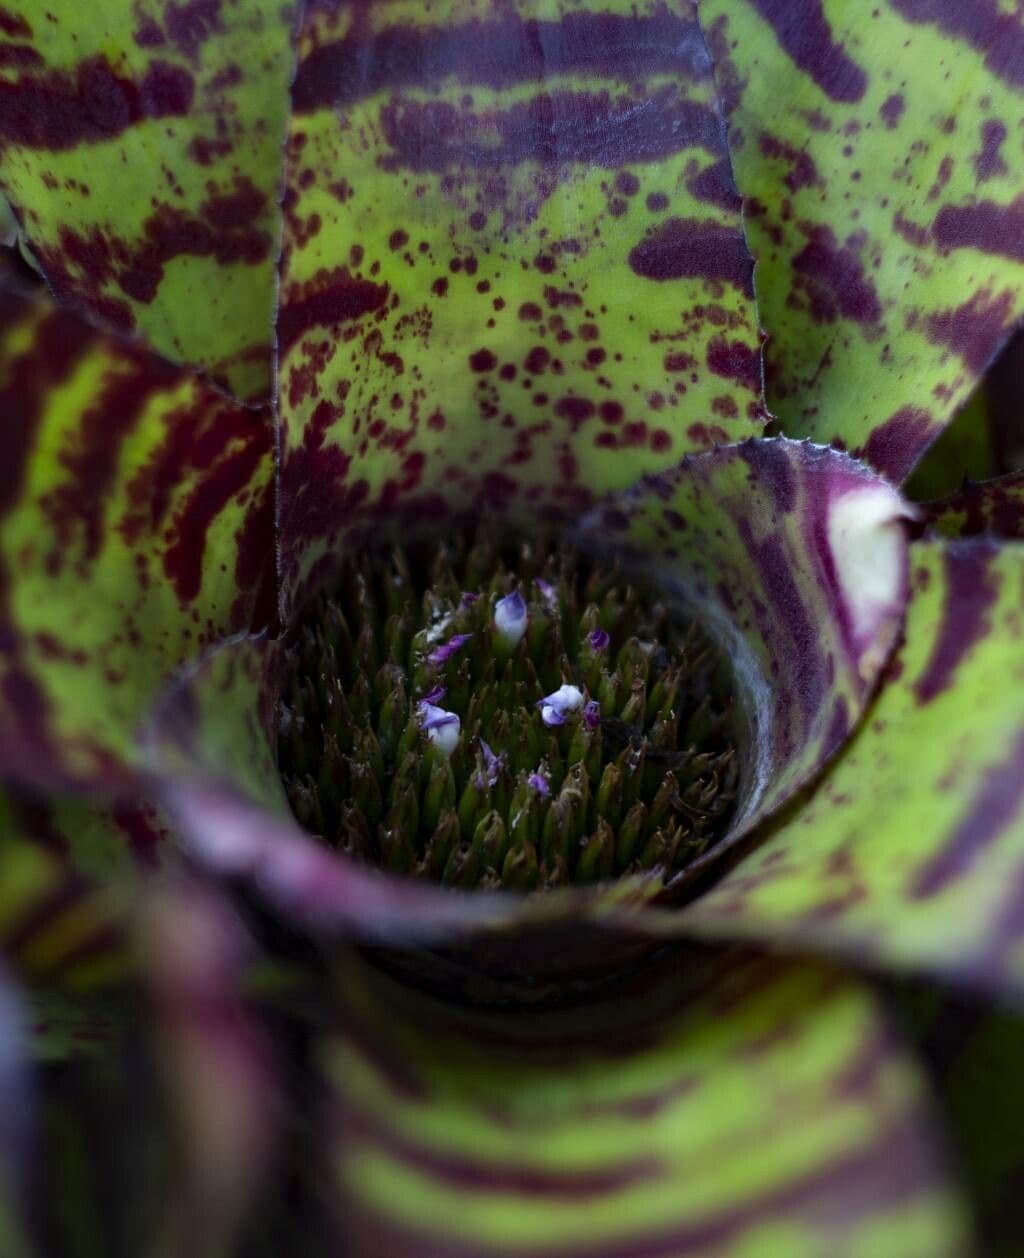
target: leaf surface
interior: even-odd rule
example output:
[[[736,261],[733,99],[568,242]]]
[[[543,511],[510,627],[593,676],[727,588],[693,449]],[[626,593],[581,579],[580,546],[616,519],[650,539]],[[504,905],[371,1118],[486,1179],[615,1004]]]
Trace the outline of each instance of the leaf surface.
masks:
[[[1024,312],[1024,175],[1014,147],[1024,118],[1024,27],[1021,16],[989,0],[886,0],[869,8],[847,0],[706,0],[700,8],[730,117],[730,145],[756,269],[759,312],[768,335],[768,403],[789,435],[842,443],[899,484],[950,420]]]
[[[911,549],[913,596],[907,614],[905,642],[889,667],[887,681],[857,734],[812,793],[790,808],[762,846],[668,927],[765,940],[838,953],[859,965],[926,972],[1019,999],[1024,985],[1024,912],[1021,895],[1024,854],[1024,652],[1024,546],[982,540],[918,542]]]
[[[44,9],[30,0],[16,0],[4,8],[0,70],[0,189],[13,205],[30,245],[57,296],[120,332],[136,331],[168,358],[201,367],[243,398],[262,400],[269,397],[276,261],[281,221],[278,194],[293,50],[290,6],[263,0],[192,0],[186,3],[57,0]]]
[[[271,553],[272,431],[267,414],[246,409],[142,349],[95,331],[39,296],[0,292],[0,389],[5,428],[5,455],[0,484],[0,765],[7,779],[56,788],[82,783],[117,785],[133,755],[135,724],[149,707],[170,670],[224,632],[250,623]]]
[[[697,951],[681,953],[583,1008],[521,1014],[459,1009],[391,984],[379,974],[345,975],[346,1018],[325,1056],[335,1098],[334,1170],[337,1177],[339,1229],[348,1253],[439,1258],[668,1256],[885,1254],[891,1258],[966,1254],[970,1248],[911,1060],[886,1025],[868,988],[817,967]]]
[[[624,487],[645,471],[673,465],[688,451],[752,435],[762,425],[759,335],[752,300],[751,273],[708,54],[691,3],[572,5],[551,0],[479,5],[453,0],[431,7],[403,0],[386,5],[308,5],[302,25],[288,154],[278,336],[283,440],[281,542],[288,590],[357,518],[442,517],[471,501],[525,515],[574,512],[605,490]]]

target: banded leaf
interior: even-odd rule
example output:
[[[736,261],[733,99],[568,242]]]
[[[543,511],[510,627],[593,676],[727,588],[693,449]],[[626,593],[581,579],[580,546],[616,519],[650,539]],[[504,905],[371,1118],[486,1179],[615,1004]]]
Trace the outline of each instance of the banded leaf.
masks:
[[[324,1055],[335,1097],[333,1158],[339,1238],[347,1253],[487,1258],[508,1255],[609,1258],[613,1255],[791,1255],[884,1253],[892,1257],[969,1253],[970,1243],[916,1070],[866,986],[812,965],[768,961],[738,953],[676,953],[659,967],[581,1008],[521,1014],[453,1008],[369,974],[345,973],[346,1016]]]
[[[816,788],[787,811],[763,845],[676,920],[661,925],[708,935],[764,939],[841,955],[862,965],[924,972],[1019,999],[1024,983],[1021,894],[1024,853],[1024,713],[1020,701],[1024,664],[1020,646],[1024,600],[1024,548],[1019,544],[978,540],[916,542],[911,553],[913,595],[908,609],[904,641],[888,670],[886,681],[859,731]]]
[[[0,190],[9,199],[35,257],[57,295],[118,332],[136,331],[168,358],[199,366],[243,398],[263,400],[269,397],[276,258],[281,220],[278,197],[288,84],[293,62],[291,9],[267,0],[195,0],[185,3],[56,0],[44,8],[29,0],[15,0],[4,8],[0,69]]]
[[[1024,116],[1024,28],[1020,14],[986,0],[885,0],[868,8],[849,0],[705,0],[700,9],[729,111],[731,152],[745,205],[761,319],[770,336],[768,402],[788,434],[843,444],[899,483],[952,417],[1024,312],[1024,181],[1014,145]]]
[[[271,554],[272,432],[268,415],[240,407],[197,380],[138,347],[94,331],[40,297],[7,290],[0,294],[0,385],[5,425],[5,459],[0,480],[0,765],[6,778],[55,789],[83,782],[116,786],[134,755],[134,728],[174,666],[226,631],[250,624]]]

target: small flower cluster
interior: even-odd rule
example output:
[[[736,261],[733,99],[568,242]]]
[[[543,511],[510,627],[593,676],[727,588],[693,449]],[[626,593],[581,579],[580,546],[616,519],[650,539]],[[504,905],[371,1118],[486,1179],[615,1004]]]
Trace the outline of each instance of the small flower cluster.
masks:
[[[726,828],[735,800],[738,772],[728,671],[694,625],[680,620],[652,595],[629,584],[617,566],[593,565],[567,548],[542,543],[512,551],[482,526],[473,537],[348,562],[329,595],[321,595],[288,646],[288,671],[279,706],[279,764],[295,817],[309,830],[361,860],[465,888],[512,887],[526,889],[603,880],[643,870],[670,876],[707,848]]]

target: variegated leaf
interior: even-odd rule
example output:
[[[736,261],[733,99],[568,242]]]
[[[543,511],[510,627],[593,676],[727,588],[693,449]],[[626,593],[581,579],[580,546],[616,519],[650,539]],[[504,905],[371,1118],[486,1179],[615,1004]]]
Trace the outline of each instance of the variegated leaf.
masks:
[[[1024,472],[978,483],[966,482],[959,491],[944,499],[925,504],[924,511],[928,523],[936,532],[949,537],[962,537],[986,534],[1007,539],[1024,540]]]
[[[0,374],[5,454],[0,480],[0,765],[6,777],[52,787],[84,781],[116,784],[133,754],[134,724],[152,703],[171,668],[229,629],[248,625],[271,559],[272,433],[268,415],[245,409],[145,351],[92,330],[41,298],[7,291],[0,294]]]
[[[269,0],[191,0],[187,3],[55,0],[46,7],[29,0],[11,0],[3,10],[0,37],[0,187],[14,208],[32,249],[57,295],[121,332],[138,331],[165,356],[202,367],[245,399],[269,396],[275,265],[281,218],[278,197],[292,53],[292,9]]]
[[[1024,177],[1015,145],[1024,119],[1024,27],[1020,13],[987,0],[883,0],[867,8],[853,0],[703,0],[701,13],[729,110],[731,150],[754,256],[760,315],[770,337],[768,402],[788,434],[841,443],[899,482],[959,407],[1024,311]]]
[[[531,1014],[476,1011],[441,1004],[369,973],[345,975],[345,1018],[325,1058],[335,1097],[335,1167],[339,1242],[353,1258],[488,1258],[508,1255],[569,1258],[818,1255],[886,1254],[886,1258],[967,1254],[971,1246],[915,1067],[864,985],[813,966],[767,961],[736,953],[687,952],[580,1007]]]
[[[721,639],[736,671],[747,747],[736,817],[724,842],[662,892],[669,899],[801,787],[831,757],[859,720],[900,627],[907,590],[905,524],[910,508],[887,482],[839,452],[777,438],[690,456],[677,470],[650,479],[631,492],[612,496],[580,525],[584,543],[624,552],[632,569],[651,568],[668,596],[688,600]],[[192,855],[217,873],[245,878],[288,919],[329,936],[348,934],[393,943],[446,941],[483,947],[480,931],[498,930],[515,953],[527,928],[536,942],[550,928],[575,958],[593,945],[562,940],[589,915],[662,893],[661,883],[640,877],[600,887],[551,891],[539,896],[468,895],[368,868],[300,830],[275,771],[274,706],[280,645],[244,637],[208,654],[171,692],[150,735],[150,761],[161,796]]]
[[[1024,332],[1017,332],[979,382],[968,402],[930,448],[915,469],[905,488],[909,496],[917,502],[949,496],[959,490],[965,477],[975,480],[986,480],[1024,470]]]
[[[605,489],[627,485],[645,471],[674,464],[686,451],[744,437],[762,426],[759,342],[746,250],[708,56],[690,0],[579,6],[523,0],[507,6],[451,0],[432,6],[402,0],[384,5],[345,3],[307,6],[302,27],[287,161],[279,343],[283,430],[282,541],[286,581],[292,585],[356,515],[443,515],[472,500],[525,513],[575,510]]]
[[[1024,990],[1024,717],[1021,695],[1024,682],[1024,545],[983,540],[915,543],[911,554],[913,595],[908,611],[904,643],[889,668],[885,684],[857,734],[816,788],[790,808],[762,846],[673,922],[663,917],[661,926],[716,936],[754,938],[841,954],[860,965],[925,971],[1019,998]]]

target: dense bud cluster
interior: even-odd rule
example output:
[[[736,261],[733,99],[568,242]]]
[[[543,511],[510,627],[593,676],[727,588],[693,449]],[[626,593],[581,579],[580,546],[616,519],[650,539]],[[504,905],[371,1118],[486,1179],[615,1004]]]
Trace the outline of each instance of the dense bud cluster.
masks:
[[[329,592],[320,595],[290,640],[279,712],[279,765],[291,805],[303,827],[360,860],[463,888],[538,888],[603,880],[642,870],[670,877],[722,835],[735,805],[738,770],[729,670],[694,624],[679,619],[654,592],[632,584],[618,564],[601,565],[554,541],[505,543],[485,524],[472,534],[409,550],[352,557]]]

